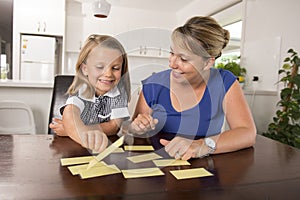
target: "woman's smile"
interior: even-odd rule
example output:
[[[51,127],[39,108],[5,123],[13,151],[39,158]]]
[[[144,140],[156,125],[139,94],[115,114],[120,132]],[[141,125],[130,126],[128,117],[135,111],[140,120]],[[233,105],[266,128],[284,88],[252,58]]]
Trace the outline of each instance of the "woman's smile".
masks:
[[[173,77],[179,79],[177,78],[182,78],[183,76],[183,72],[179,72],[179,71],[172,70],[172,75]]]

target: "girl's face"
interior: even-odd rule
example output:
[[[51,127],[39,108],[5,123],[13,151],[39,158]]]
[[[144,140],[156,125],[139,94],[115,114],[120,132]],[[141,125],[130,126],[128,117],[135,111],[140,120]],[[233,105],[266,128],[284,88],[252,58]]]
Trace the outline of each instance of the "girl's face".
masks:
[[[172,45],[171,48],[169,59],[169,65],[172,69],[171,78],[175,81],[182,84],[188,84],[199,83],[200,78],[203,74],[206,71],[212,66],[210,60],[211,62],[211,59],[205,60],[200,56],[194,54],[188,51],[178,47],[176,45]]]
[[[90,53],[87,58],[86,62],[81,65],[81,68],[84,75],[88,76],[89,81],[95,89],[96,93],[96,96],[103,95],[112,89],[117,85],[121,78],[122,68],[122,61],[123,61],[121,52],[119,50],[113,49],[106,47],[102,47],[96,46]]]

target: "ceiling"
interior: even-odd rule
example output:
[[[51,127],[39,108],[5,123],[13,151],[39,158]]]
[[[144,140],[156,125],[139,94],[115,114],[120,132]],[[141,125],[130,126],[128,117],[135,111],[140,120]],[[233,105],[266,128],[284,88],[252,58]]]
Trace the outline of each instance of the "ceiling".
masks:
[[[160,11],[165,12],[175,12],[186,6],[188,4],[194,1],[192,0],[106,0],[113,5],[112,6],[113,9],[113,6],[124,7],[143,9]],[[0,0],[0,21],[1,27],[7,27],[11,26],[12,22],[13,6],[13,0]],[[69,1],[88,2],[92,2],[95,0],[67,0]]]
[[[135,8],[149,10],[175,12],[186,6],[188,4],[194,1],[195,0],[107,0],[107,2],[111,3],[112,7],[115,6],[122,7]],[[86,2],[92,2],[95,0],[75,0],[73,1]]]

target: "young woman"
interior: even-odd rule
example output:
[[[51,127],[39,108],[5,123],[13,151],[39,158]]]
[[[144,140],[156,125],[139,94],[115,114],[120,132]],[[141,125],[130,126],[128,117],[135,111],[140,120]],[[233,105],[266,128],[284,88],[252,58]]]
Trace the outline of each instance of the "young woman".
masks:
[[[169,62],[170,69],[153,75],[143,81],[143,88],[138,101],[132,123],[130,127],[131,132],[141,133],[149,131],[156,127],[156,135],[152,138],[158,138],[160,143],[169,155],[178,159],[189,160],[187,159],[206,156],[210,154],[234,151],[252,146],[255,142],[256,132],[256,128],[247,103],[244,97],[243,92],[235,76],[230,72],[225,70],[212,68],[216,59],[221,56],[222,49],[225,48],[229,40],[229,32],[221,27],[213,18],[197,16],[190,19],[182,26],[175,29],[172,34],[172,41]],[[221,132],[225,117],[230,129],[223,132]]]

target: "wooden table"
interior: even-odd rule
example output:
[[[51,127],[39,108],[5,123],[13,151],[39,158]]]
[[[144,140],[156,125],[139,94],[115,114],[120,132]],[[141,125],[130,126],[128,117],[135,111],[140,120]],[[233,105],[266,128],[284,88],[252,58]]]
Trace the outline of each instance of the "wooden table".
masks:
[[[257,141],[254,147],[235,152],[210,156],[202,159],[196,159],[190,160],[192,166],[162,168],[164,176],[130,179],[125,179],[122,174],[118,174],[88,179],[80,179],[80,177],[71,175],[67,168],[60,165],[60,158],[89,155],[88,151],[68,138],[58,137],[47,135],[0,135],[0,199],[127,199],[149,199],[153,200],[168,199],[207,199],[211,200],[220,199],[300,199],[300,151],[296,149],[261,136],[257,136]],[[203,167],[214,174],[215,176],[182,180],[178,180],[168,171],[176,169],[195,168]],[[122,168],[126,159],[124,154],[112,154],[104,160],[108,163],[114,163]]]

